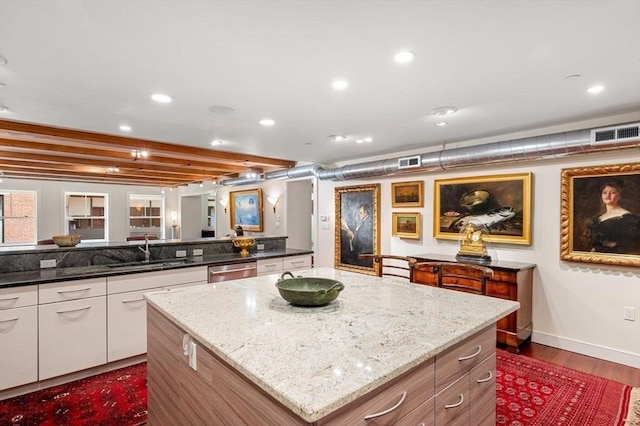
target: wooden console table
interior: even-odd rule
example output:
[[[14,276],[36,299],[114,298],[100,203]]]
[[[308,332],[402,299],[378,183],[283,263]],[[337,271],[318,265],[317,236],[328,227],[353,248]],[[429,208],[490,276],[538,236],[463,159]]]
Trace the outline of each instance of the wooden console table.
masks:
[[[532,332],[532,285],[533,271],[536,265],[524,263],[503,261],[492,261],[490,264],[481,264],[494,270],[494,276],[487,281],[486,292],[488,296],[520,302],[520,309],[497,321],[497,342],[507,345],[509,350],[517,352],[520,344],[531,336]],[[438,286],[438,273],[414,270],[412,282],[434,286]],[[410,255],[420,261],[437,261],[461,263],[453,256],[429,254]]]

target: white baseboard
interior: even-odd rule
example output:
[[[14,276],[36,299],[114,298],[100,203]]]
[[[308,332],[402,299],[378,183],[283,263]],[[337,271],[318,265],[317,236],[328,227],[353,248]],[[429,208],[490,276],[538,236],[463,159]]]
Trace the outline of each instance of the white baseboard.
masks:
[[[640,354],[635,354],[579,341],[549,334],[533,331],[531,339],[532,342],[561,349],[600,359],[625,365],[640,369]]]

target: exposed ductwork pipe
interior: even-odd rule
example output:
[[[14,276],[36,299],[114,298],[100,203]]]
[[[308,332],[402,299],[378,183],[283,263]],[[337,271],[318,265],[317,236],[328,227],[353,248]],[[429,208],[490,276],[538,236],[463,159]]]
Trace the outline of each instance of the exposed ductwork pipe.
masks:
[[[520,139],[496,142],[487,144],[431,152],[420,155],[420,164],[414,170],[419,170],[424,172],[473,166],[524,161],[531,161],[619,149],[640,148],[640,124],[636,123],[601,129],[588,129]],[[407,170],[399,166],[402,157],[348,165],[331,169],[315,164],[274,171],[265,173],[261,178],[268,179],[297,178],[315,176],[321,180],[346,180],[388,176]],[[236,185],[254,183],[259,179],[236,178],[223,181],[223,185]]]

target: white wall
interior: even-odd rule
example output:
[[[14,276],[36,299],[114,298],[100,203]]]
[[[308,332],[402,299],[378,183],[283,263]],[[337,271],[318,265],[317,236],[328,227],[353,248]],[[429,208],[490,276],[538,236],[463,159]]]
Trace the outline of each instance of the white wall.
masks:
[[[328,214],[331,218],[331,229],[323,230],[319,225],[315,253],[316,266],[334,266],[334,231],[335,227],[334,188],[381,182],[380,253],[403,255],[431,253],[457,254],[458,242],[449,240],[437,240],[433,238],[433,221],[434,179],[528,172],[533,173],[532,204],[532,245],[492,244],[488,249],[493,259],[531,263],[536,264],[533,293],[533,341],[544,344],[640,368],[640,317],[634,322],[623,320],[623,307],[634,307],[640,314],[640,268],[601,265],[597,264],[566,262],[560,260],[560,211],[561,169],[566,168],[635,162],[640,161],[640,150],[635,149],[569,157],[563,160],[558,159],[460,169],[430,173],[407,174],[401,177],[339,182],[319,181],[317,190],[318,204],[317,217]],[[418,209],[391,209],[391,181],[425,180],[425,207]],[[418,241],[391,237],[391,211],[420,211],[423,219],[422,239]]]
[[[64,193],[69,191],[76,192],[95,192],[108,194],[109,204],[109,230],[108,241],[125,241],[128,234],[129,219],[128,198],[130,193],[156,195],[161,193],[162,189],[154,187],[142,187],[127,185],[99,184],[72,182],[15,179],[9,178],[0,183],[0,189],[27,190],[37,191],[37,240],[48,239],[53,235],[65,233],[64,228]],[[177,192],[165,192],[165,211],[166,215],[165,234],[168,238],[170,234],[170,212],[177,208]]]

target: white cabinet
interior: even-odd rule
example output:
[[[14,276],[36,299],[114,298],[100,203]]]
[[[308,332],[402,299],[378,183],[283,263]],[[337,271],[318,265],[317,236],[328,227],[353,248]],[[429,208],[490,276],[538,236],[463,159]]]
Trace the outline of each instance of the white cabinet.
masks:
[[[268,259],[262,259],[257,261],[258,275],[265,275],[273,273],[277,273],[281,274],[282,272],[300,269],[312,268],[311,255],[300,255],[298,256],[281,257]]]
[[[37,286],[25,286],[0,289],[0,390],[6,389],[37,381],[38,377],[38,333],[37,310]]]
[[[143,293],[179,286],[202,284],[207,283],[207,267],[202,265],[197,267],[183,268],[117,276],[107,278],[107,362],[111,362],[121,359],[146,353],[147,349],[146,314],[146,302],[143,297]]]
[[[105,296],[106,278],[98,278],[68,282],[44,284],[39,285],[38,327],[39,339],[39,380],[43,380],[107,363],[106,362],[106,300]]]

